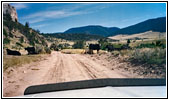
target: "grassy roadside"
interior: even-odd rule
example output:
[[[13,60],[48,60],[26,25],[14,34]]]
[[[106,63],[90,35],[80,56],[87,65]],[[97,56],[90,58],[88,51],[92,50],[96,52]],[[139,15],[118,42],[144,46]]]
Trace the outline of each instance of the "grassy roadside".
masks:
[[[84,49],[64,49],[60,51],[63,53],[68,54],[82,54],[84,51]]]
[[[64,49],[60,51],[63,53],[68,54],[84,54],[85,53],[85,49]],[[105,53],[107,52],[103,50],[99,50],[99,53]],[[97,50],[93,50],[93,53],[96,54],[97,52]]]
[[[10,67],[15,67],[20,66],[24,64],[28,64],[32,62],[40,61],[43,56],[46,56],[44,55],[29,55],[17,56],[3,55],[3,71],[5,71]]]

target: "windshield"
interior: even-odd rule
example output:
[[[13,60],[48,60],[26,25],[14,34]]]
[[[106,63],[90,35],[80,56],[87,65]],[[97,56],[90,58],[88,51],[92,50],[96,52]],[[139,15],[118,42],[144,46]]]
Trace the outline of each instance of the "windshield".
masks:
[[[10,2],[11,3],[3,2],[3,69],[2,67],[3,74],[3,97],[11,97],[24,95],[24,91],[28,86],[51,84],[62,84],[61,87],[72,89],[80,88],[84,88],[83,82],[94,82],[96,86],[90,85],[88,87],[92,87],[100,86],[99,83],[109,84],[113,84],[117,85],[118,81],[120,86],[127,86],[124,83],[130,79],[130,86],[136,85],[131,79],[135,80],[142,85],[153,85],[151,79],[156,79],[160,84],[164,85],[166,76],[166,3],[141,3],[143,2],[134,3],[130,2],[126,3],[119,3],[111,2],[107,3],[87,2],[71,2],[67,3],[51,2],[24,3]],[[79,87],[70,86],[71,87],[64,87],[64,82],[75,82]],[[147,79],[150,81],[141,81],[138,79]],[[112,81],[108,79],[114,79]],[[123,78],[123,81],[119,80]],[[48,89],[43,91],[49,91]]]

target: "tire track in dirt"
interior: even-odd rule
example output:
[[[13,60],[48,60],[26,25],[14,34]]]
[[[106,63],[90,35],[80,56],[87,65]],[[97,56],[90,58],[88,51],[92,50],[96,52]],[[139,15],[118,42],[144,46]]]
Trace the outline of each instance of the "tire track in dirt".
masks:
[[[91,79],[104,78],[108,78],[108,76],[101,70],[97,69],[97,65],[98,65],[97,63],[95,67],[92,63],[91,65],[91,60],[85,57],[85,59],[82,57],[78,57],[81,55],[75,56],[77,55],[72,55],[72,57],[80,66],[80,68],[81,66],[86,73],[87,73],[90,78]]]
[[[91,59],[82,55],[72,55],[74,59],[78,62],[79,62],[87,67],[91,72],[95,74],[96,77],[97,75],[97,78],[126,78],[127,76],[126,77],[124,73],[124,75],[120,73],[110,69],[105,66],[102,65],[104,64],[94,61]]]
[[[86,66],[83,62],[79,61],[76,62],[78,63],[83,67],[86,72],[87,74],[88,72],[88,74],[92,79],[96,79],[98,77],[87,67],[89,66]]]
[[[44,76],[44,80],[42,81],[49,83],[53,83],[64,82],[64,79],[62,77],[64,69],[63,59],[61,54],[60,53],[56,53],[58,54],[55,54],[55,57],[58,59],[54,62],[54,66],[48,70],[48,71]]]
[[[100,63],[92,60],[92,59],[79,54],[64,54],[60,52],[52,52],[52,54],[45,59],[47,60],[38,61],[40,62],[34,62],[33,64],[23,65],[22,67],[18,67],[16,70],[16,73],[12,72],[11,73],[10,75],[6,74],[4,74],[6,78],[2,80],[4,85],[3,88],[3,95],[6,96],[16,96],[23,95],[24,91],[27,87],[32,85],[47,84],[53,83],[66,82],[84,80],[94,79],[103,78],[125,78],[125,76],[114,71],[104,66]],[[35,68],[39,70],[32,70],[32,68]],[[13,83],[11,82],[16,81]]]

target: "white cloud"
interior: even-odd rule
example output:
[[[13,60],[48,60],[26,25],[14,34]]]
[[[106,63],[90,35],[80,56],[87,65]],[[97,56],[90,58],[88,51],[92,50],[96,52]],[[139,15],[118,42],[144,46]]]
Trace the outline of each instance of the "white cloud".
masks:
[[[35,18],[37,19],[33,19],[28,22],[30,23],[33,24],[31,23],[36,23],[46,20],[43,18]]]
[[[98,5],[94,3],[90,4],[91,3],[86,3],[82,4],[73,5],[67,6],[69,5],[60,7],[53,6],[52,8],[50,7],[47,9],[49,10],[37,12],[32,14],[30,14],[21,18],[23,20],[27,20],[31,23],[36,23],[47,20],[52,18],[53,19],[57,18],[61,18],[73,16],[78,15],[92,13],[99,11],[97,10],[103,9],[110,6],[106,5]],[[94,5],[96,6],[93,6]]]
[[[60,11],[42,11],[44,12],[39,12],[32,14],[29,15],[25,17],[22,18],[26,19],[37,18],[41,17],[42,19],[42,17],[45,18],[49,18],[62,15],[66,12]]]
[[[39,25],[35,25],[31,27],[38,28],[43,27],[49,25],[47,24],[41,24]]]
[[[21,18],[21,19],[25,20],[29,20],[30,23],[35,23],[39,22],[53,18],[62,18],[71,16],[76,15],[82,14],[82,12],[77,12],[79,11],[73,12],[65,11],[61,11],[55,10],[57,11],[47,11],[39,12],[32,14],[29,15]]]
[[[13,3],[12,6],[13,6],[18,10],[27,8],[29,7],[25,4],[21,3]]]

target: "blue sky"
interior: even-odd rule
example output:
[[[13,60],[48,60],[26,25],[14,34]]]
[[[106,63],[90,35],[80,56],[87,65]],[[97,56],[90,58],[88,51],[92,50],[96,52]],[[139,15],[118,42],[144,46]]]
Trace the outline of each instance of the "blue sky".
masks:
[[[40,31],[41,32],[46,33],[63,32],[70,28],[75,27],[77,27],[89,25],[99,25],[107,27],[117,27],[121,28],[129,26],[152,18],[162,17],[166,16],[166,4],[164,3],[13,3],[10,5],[12,5],[16,8],[19,20],[22,24],[25,24],[25,22],[29,22],[31,27],[35,29],[39,29]]]

